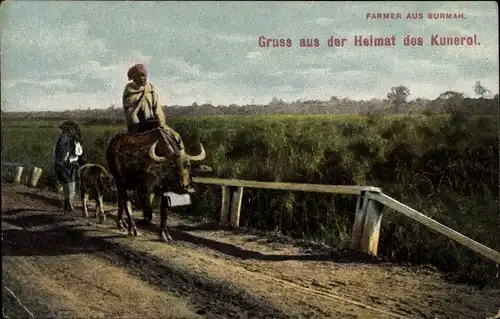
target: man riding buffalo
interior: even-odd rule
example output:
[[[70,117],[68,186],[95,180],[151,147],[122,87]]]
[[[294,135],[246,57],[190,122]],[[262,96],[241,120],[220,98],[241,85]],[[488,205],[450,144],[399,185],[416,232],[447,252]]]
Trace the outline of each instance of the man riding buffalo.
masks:
[[[124,89],[123,96],[123,107],[125,115],[128,132],[133,132],[136,130],[137,124],[145,120],[154,119],[158,120],[164,129],[174,136],[181,150],[184,150],[184,144],[179,134],[166,124],[166,119],[159,101],[158,95],[153,85],[147,81],[147,70],[144,64],[137,64],[128,69],[128,78],[132,82],[127,83]]]
[[[149,194],[155,194],[161,198],[160,211],[160,237],[166,241],[171,241],[166,224],[169,202],[163,194],[167,192],[182,193],[191,193],[195,191],[192,186],[191,163],[204,160],[206,155],[203,145],[199,142],[200,154],[194,156],[187,154],[179,134],[166,125],[164,114],[158,102],[158,96],[151,84],[146,81],[147,72],[144,66],[139,64],[134,66],[129,70],[128,75],[133,82],[127,84],[123,96],[123,105],[126,116],[128,132],[115,135],[109,142],[106,152],[108,166],[115,181],[118,200],[118,210],[117,227],[122,228],[121,220],[124,211],[128,217],[128,232],[137,234],[136,228],[131,216],[128,191],[136,191],[144,214],[143,224],[149,224],[152,220],[152,209]]]

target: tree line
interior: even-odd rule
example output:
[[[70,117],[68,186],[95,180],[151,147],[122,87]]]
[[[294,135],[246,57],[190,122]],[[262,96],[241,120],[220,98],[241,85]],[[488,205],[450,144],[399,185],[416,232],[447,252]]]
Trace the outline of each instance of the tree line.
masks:
[[[409,101],[408,100],[411,95],[409,88],[403,85],[393,86],[385,99],[355,100],[333,96],[328,100],[300,100],[289,102],[274,96],[268,104],[226,105],[214,105],[210,103],[199,104],[195,103],[189,106],[167,105],[162,106],[167,116],[197,116],[220,115],[254,115],[277,114],[371,114],[375,113],[390,114],[406,113],[423,114],[446,113],[453,112],[496,115],[498,111],[498,93],[492,97],[489,90],[478,81],[474,84],[475,98],[466,98],[463,93],[455,91],[447,91],[442,93],[433,100],[419,98]],[[46,119],[61,120],[71,118],[82,121],[99,122],[112,122],[121,123],[123,119],[123,112],[121,108],[113,105],[105,109],[95,109],[64,111],[25,112],[5,112],[2,104],[2,119]]]

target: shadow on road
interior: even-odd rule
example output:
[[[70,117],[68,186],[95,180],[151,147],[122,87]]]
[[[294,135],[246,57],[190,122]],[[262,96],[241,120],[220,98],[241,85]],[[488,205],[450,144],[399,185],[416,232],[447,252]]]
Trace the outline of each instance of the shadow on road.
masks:
[[[6,210],[2,211],[2,215],[10,216],[9,215],[13,216],[13,218],[15,218],[19,215],[17,214],[22,214],[28,212],[36,211],[37,212],[53,212],[53,210],[41,209],[43,210],[38,209],[34,210],[36,209],[18,208],[20,209],[14,209]]]
[[[74,229],[77,226],[85,225],[87,221],[77,221],[69,225],[59,225],[57,224],[66,221],[76,221],[71,218],[65,218],[60,215],[55,215],[39,214],[47,211],[37,211],[35,212],[31,209],[16,209],[15,211],[21,215],[13,217],[11,211],[7,211],[11,216],[2,216],[2,221],[22,229],[2,229],[2,242],[3,256],[54,256],[78,253],[89,253],[94,252],[100,249],[101,242],[97,241],[92,237],[86,237],[84,231]],[[107,238],[122,237],[119,235],[112,235]],[[42,228],[42,230],[29,230],[29,228]],[[45,231],[43,228],[49,228]]]
[[[176,265],[172,265],[153,255],[134,250],[126,246],[109,240],[111,238],[124,237],[124,235],[113,235],[106,237],[100,237],[88,236],[84,230],[78,229],[73,225],[56,227],[48,231],[12,230],[2,230],[2,239],[3,257],[16,256],[55,256],[67,254],[86,253],[108,261],[113,265],[125,267],[131,274],[146,282],[156,286],[161,290],[166,290],[186,298],[192,302],[198,314],[213,318],[232,318],[240,316],[247,318],[290,318],[264,301],[256,299],[239,288],[223,283],[215,282]],[[27,228],[34,224],[53,224],[64,221],[60,215],[41,215],[18,216],[20,217],[8,220],[8,223],[23,228]],[[18,213],[32,212],[32,209],[17,210]],[[84,219],[80,219],[80,225],[88,223]]]
[[[213,223],[205,223],[197,225],[184,225],[170,226],[169,231],[174,241],[188,243],[197,246],[214,250],[230,257],[247,260],[276,261],[285,261],[289,260],[306,261],[330,261],[336,263],[352,263],[377,264],[383,262],[380,258],[350,249],[329,248],[326,252],[288,255],[278,254],[263,254],[259,252],[241,248],[236,245],[222,242],[187,233],[187,231],[211,231],[209,230],[218,231],[222,228]],[[154,223],[147,226],[136,226],[139,228],[152,233],[157,236],[159,235],[159,223]],[[236,234],[240,231],[236,229],[231,232]],[[112,218],[116,218],[116,214],[109,214]]]
[[[315,254],[313,253],[309,254],[289,255],[263,254],[258,252],[242,249],[235,245],[216,241],[173,230],[172,235],[180,240],[215,250],[230,256],[242,259],[252,259],[266,261],[284,261],[288,260],[307,261],[329,261],[337,263],[368,263],[372,264],[381,262],[377,258],[362,254],[355,251],[345,250],[331,250],[331,252]]]
[[[20,191],[15,193],[22,195],[34,200],[39,200],[44,202],[52,206],[59,207],[61,207],[62,203],[62,200],[55,195],[52,197],[47,196],[34,193],[30,192],[26,192]]]
[[[259,252],[244,249],[232,244],[220,242],[215,240],[205,238],[187,233],[187,231],[193,231],[202,230],[206,231],[213,230],[220,230],[220,227],[214,223],[205,223],[196,225],[181,225],[168,228],[174,240],[183,242],[217,251],[225,255],[230,257],[248,260],[249,259],[267,261],[284,261],[288,260],[311,261],[329,261],[337,263],[352,263],[375,264],[382,262],[380,258],[349,249],[345,249],[331,248],[320,253],[311,253],[296,255],[268,254],[263,254]],[[59,200],[46,196],[29,192],[16,192],[19,194],[44,201],[48,204],[57,206],[61,203]],[[45,214],[41,219],[35,217],[22,221],[18,221],[18,223],[25,223],[29,227],[45,223],[50,224],[54,224],[54,220]],[[139,226],[137,227],[154,233],[155,235],[159,233],[159,225],[154,224],[147,226]],[[112,213],[108,211],[107,214],[112,219],[116,218],[116,211]],[[19,226],[17,223],[11,222],[14,225]],[[234,230],[233,233],[238,233],[238,230]],[[80,207],[75,207],[78,212]]]

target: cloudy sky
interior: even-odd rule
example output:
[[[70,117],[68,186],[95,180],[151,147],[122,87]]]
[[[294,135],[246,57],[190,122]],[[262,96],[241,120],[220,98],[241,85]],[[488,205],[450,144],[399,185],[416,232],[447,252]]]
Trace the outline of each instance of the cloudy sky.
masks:
[[[2,106],[11,111],[26,111],[105,108],[113,104],[120,106],[122,91],[127,81],[127,68],[138,62],[146,63],[149,70],[149,79],[158,89],[161,103],[167,105],[200,103],[225,104],[268,103],[274,96],[289,101],[300,99],[329,99],[332,95],[357,99],[384,98],[391,87],[402,84],[409,87],[412,98],[434,98],[446,90],[456,90],[472,97],[474,81],[479,80],[494,93],[498,93],[499,80],[498,41],[498,8],[495,2],[275,2],[197,2],[39,1],[9,1],[1,5],[1,92]],[[477,36],[480,46],[428,46],[432,34],[447,36]],[[396,47],[354,47],[355,35],[382,37],[396,35]],[[270,38],[291,38],[292,48],[260,48],[258,40],[260,35]],[[464,20],[430,20],[426,17],[429,12],[453,12],[465,14]],[[368,12],[378,13],[391,12],[403,14],[400,20],[373,20],[365,18]],[[406,34],[424,38],[425,46],[405,47],[401,41]],[[345,47],[328,48],[325,41],[331,36],[348,38]],[[320,48],[299,48],[300,38],[319,38]],[[424,13],[423,20],[406,20],[406,13]]]

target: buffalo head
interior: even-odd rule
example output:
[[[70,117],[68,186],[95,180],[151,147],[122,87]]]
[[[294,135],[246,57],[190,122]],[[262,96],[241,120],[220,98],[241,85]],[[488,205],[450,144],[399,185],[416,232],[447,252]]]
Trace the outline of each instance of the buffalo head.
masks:
[[[192,189],[191,184],[191,162],[196,162],[203,161],[206,157],[206,153],[202,143],[198,141],[200,152],[198,155],[191,155],[182,150],[178,156],[174,156],[173,148],[164,141],[164,140],[160,138],[151,145],[149,149],[149,157],[156,162],[169,162],[173,174],[169,177],[178,185],[171,188],[176,189],[179,187],[182,192],[188,191]]]

